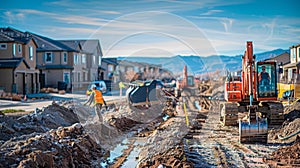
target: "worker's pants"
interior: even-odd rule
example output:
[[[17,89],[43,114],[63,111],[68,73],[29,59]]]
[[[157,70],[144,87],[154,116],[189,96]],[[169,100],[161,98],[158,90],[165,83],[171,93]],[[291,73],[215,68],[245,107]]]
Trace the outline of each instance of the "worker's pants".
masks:
[[[102,104],[98,103],[95,105],[95,111],[99,119],[99,122],[103,123],[101,122],[103,122],[103,118],[101,114],[101,112]]]

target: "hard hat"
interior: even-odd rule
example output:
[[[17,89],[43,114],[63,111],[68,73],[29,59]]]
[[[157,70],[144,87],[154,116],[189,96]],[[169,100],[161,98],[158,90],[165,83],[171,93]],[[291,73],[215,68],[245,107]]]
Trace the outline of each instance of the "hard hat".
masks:
[[[96,86],[97,85],[93,84],[91,85],[91,89],[96,88]]]

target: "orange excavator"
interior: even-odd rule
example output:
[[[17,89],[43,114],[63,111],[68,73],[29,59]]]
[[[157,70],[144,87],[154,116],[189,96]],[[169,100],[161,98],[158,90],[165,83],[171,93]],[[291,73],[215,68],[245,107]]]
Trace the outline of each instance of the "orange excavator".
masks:
[[[277,101],[277,83],[276,62],[270,61],[255,62],[255,55],[253,55],[253,46],[251,41],[248,41],[246,45],[246,50],[242,58],[242,70],[241,77],[235,77],[228,75],[225,85],[225,98],[226,102],[220,104],[220,122],[226,126],[230,126],[239,125],[239,137],[240,143],[267,143],[268,128],[283,124],[284,119],[282,103]]]

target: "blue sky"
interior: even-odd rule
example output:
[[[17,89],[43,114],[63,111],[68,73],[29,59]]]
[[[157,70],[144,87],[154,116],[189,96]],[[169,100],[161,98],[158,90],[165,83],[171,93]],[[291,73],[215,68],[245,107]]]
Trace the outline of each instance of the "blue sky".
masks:
[[[295,0],[289,0],[283,1],[275,0],[271,1],[265,0],[234,0],[230,1],[212,0],[191,0],[187,1],[181,0],[122,0],[118,1],[114,0],[109,1],[99,0],[60,0],[54,1],[46,0],[42,1],[36,0],[27,1],[13,0],[2,0],[0,8],[1,15],[0,26],[5,27],[9,26],[24,31],[29,31],[56,39],[100,39],[101,44],[104,52],[104,56],[128,56],[132,55],[143,56],[199,55],[204,56],[219,54],[226,55],[236,55],[243,54],[247,40],[253,41],[254,45],[254,52],[261,52],[268,51],[279,48],[287,49],[291,46],[300,43],[300,25],[299,2]]]

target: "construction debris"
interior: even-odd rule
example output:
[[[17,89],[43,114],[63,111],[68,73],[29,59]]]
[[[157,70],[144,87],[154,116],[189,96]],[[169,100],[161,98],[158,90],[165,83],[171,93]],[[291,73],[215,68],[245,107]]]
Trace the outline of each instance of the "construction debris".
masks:
[[[179,143],[181,144],[175,145],[175,146],[170,148],[166,151],[153,156],[151,159],[145,162],[140,163],[138,166],[140,168],[148,168],[167,167],[177,168],[176,167],[192,168],[193,167],[192,163],[186,160],[186,155],[185,157],[183,143]]]
[[[100,162],[99,158],[104,155],[104,150],[87,134],[83,132],[83,127],[78,123],[77,123],[68,127],[60,127],[56,129],[52,129],[44,133],[34,133],[13,138],[1,145],[0,154],[0,167],[22,167],[26,168],[37,167],[92,167],[95,163]]]
[[[271,167],[281,167],[279,166],[286,167],[300,167],[300,142],[297,142],[292,145],[287,147],[283,147],[272,153],[266,158],[264,158],[264,161],[268,163],[270,166]]]
[[[141,122],[138,122],[133,120],[126,117],[117,118],[113,116],[112,115],[110,121],[109,119],[109,123],[112,127],[113,126],[119,130],[123,131],[127,131],[130,130],[130,129],[138,124],[141,124]]]

